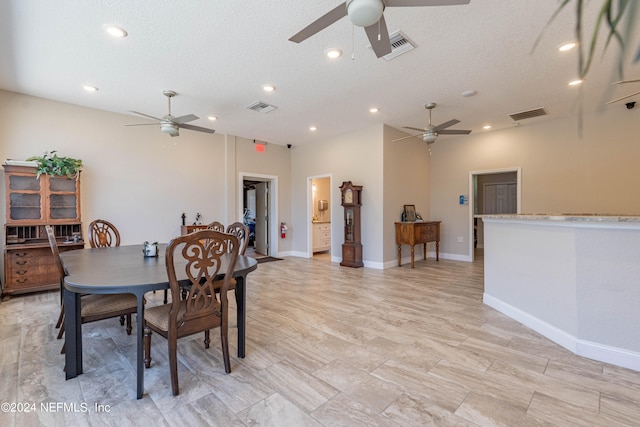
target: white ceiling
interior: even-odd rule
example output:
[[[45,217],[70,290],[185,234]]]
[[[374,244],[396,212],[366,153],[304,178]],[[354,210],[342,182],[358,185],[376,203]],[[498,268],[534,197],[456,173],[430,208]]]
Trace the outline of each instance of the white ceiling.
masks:
[[[287,39],[338,4],[339,0],[302,1],[298,0],[189,1],[149,0],[2,0],[0,8],[0,89],[133,116],[122,123],[143,123],[147,120],[128,112],[133,109],[159,118],[166,114],[167,102],[161,91],[169,88],[179,93],[172,103],[174,117],[192,113],[202,118],[190,124],[214,128],[218,132],[279,144],[302,145],[383,122],[394,127],[424,127],[428,116],[423,104],[434,101],[439,105],[433,112],[434,125],[456,117],[461,123],[449,129],[470,129],[477,134],[487,122],[497,129],[514,126],[508,114],[546,106],[549,116],[523,121],[522,125],[577,114],[579,89],[566,86],[577,76],[577,52],[559,53],[556,46],[573,38],[574,7],[567,7],[543,34],[543,29],[559,3],[553,0],[471,0],[469,5],[385,9],[384,13],[390,32],[401,29],[418,47],[391,61],[375,58],[362,27],[353,29],[347,17],[298,45]],[[640,83],[612,87],[610,83],[620,79],[614,72],[619,50],[615,44],[603,58],[601,42],[595,63],[583,87],[585,112],[624,107],[624,102],[606,106],[606,101],[640,89]],[[103,24],[118,24],[130,33],[126,39],[113,39],[104,32]],[[258,99],[279,107],[266,115],[244,108]],[[640,62],[625,61],[625,78],[640,78]],[[329,60],[323,53],[332,46],[345,51],[339,60]],[[587,14],[591,23],[601,2],[589,2]],[[100,87],[96,94],[82,91],[84,83]],[[269,94],[261,90],[266,82],[275,85],[276,91]],[[471,89],[478,91],[475,97],[462,97],[461,92]],[[632,39],[635,50],[640,44],[637,30]],[[131,131],[160,132],[150,126]],[[374,105],[382,111],[373,115],[367,110]],[[543,35],[537,48],[531,52],[538,35]],[[220,118],[214,123],[205,119],[210,114]],[[318,126],[317,132],[309,132],[310,125]]]

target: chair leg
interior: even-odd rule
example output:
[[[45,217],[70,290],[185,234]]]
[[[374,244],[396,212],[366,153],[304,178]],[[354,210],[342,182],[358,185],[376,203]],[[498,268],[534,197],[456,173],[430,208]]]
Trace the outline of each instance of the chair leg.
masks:
[[[150,353],[151,341],[151,336],[152,332],[151,332],[150,328],[146,327],[144,329],[143,341],[144,347],[144,362],[145,368],[149,368],[150,367],[151,359]]]
[[[169,361],[171,377],[172,391],[174,396],[179,395],[178,372],[177,361],[177,344],[176,340],[168,340],[169,354]]]
[[[127,335],[131,335],[132,329],[132,321],[131,314],[127,314],[126,317],[126,329]]]
[[[63,325],[64,317],[64,306],[61,306],[61,308],[59,316],[57,322],[55,326],[56,329],[61,327],[62,323]]]
[[[204,342],[205,348],[207,348],[207,350],[210,346],[210,330],[206,330],[205,332],[204,330],[204,337],[205,335]]]
[[[125,323],[125,316],[123,315],[124,316],[120,316],[120,323],[122,327]]]
[[[57,339],[61,339],[63,337],[65,330],[64,319],[63,317],[63,321],[60,327],[57,337]]]
[[[220,327],[221,334],[222,350],[225,369],[226,374],[231,372],[230,364],[229,351],[229,347],[227,330],[226,325]]]
[[[66,343],[63,343],[63,345],[61,349],[60,354],[65,354],[66,350],[65,345],[66,347]],[[66,364],[65,366],[65,371],[66,369]]]

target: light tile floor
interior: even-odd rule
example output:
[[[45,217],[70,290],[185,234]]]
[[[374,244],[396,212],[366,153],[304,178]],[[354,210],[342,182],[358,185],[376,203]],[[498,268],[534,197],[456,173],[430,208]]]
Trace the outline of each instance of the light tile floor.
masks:
[[[224,374],[219,347],[219,336],[213,331],[211,348],[205,351],[201,335],[179,341],[179,364],[180,396],[172,397],[165,339],[154,335],[152,368],[145,370],[145,394],[142,400],[135,400],[135,334],[129,337],[116,319],[84,325],[84,374],[65,382],[62,357],[54,326],[59,310],[59,294],[52,292],[15,297],[0,304],[0,401],[0,426],[76,425],[111,426],[297,426],[573,426],[640,426],[640,373],[578,357],[516,322],[482,304],[483,278],[482,262],[417,261],[415,270],[406,266],[384,270],[351,269],[329,262],[327,256],[308,259],[292,258],[260,265],[248,278],[248,322],[246,359],[236,358],[235,310],[231,314],[231,374]],[[149,294],[149,304],[160,303],[162,293]]]

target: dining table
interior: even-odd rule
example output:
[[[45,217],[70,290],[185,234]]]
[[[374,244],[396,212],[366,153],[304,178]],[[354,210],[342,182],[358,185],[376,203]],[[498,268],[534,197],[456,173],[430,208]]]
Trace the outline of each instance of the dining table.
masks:
[[[144,361],[143,338],[145,294],[152,291],[170,289],[165,261],[166,244],[158,244],[158,257],[144,257],[142,245],[131,245],[101,248],[88,248],[60,253],[67,274],[64,281],[65,333],[65,346],[66,380],[72,379],[83,373],[82,348],[81,296],[85,294],[114,294],[127,293],[134,294],[137,299],[137,361],[136,365],[137,387],[137,399],[141,399],[144,392]],[[237,309],[238,344],[238,357],[245,358],[246,307],[246,276],[257,268],[257,262],[254,258],[238,255],[232,277],[236,280],[235,293]],[[176,268],[178,280],[188,282],[184,268]],[[223,264],[220,271],[226,271],[226,264],[231,256],[222,256]],[[175,263],[181,263],[180,259],[174,257]]]

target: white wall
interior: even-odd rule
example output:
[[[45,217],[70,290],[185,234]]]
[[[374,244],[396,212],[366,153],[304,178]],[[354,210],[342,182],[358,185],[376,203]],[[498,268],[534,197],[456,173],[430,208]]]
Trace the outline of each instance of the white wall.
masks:
[[[537,122],[512,128],[490,132],[475,132],[468,136],[455,137],[451,136],[441,137],[432,147],[430,184],[431,188],[431,219],[442,220],[441,255],[452,257],[469,256],[469,206],[458,204],[458,196],[468,194],[469,171],[475,171],[522,167],[522,213],[602,213],[640,214],[640,192],[636,189],[640,178],[639,158],[640,108],[629,110],[622,105],[608,107],[604,112],[584,116],[583,137],[579,137],[577,117]],[[457,236],[464,236],[463,244],[456,241]]]
[[[111,220],[120,230],[123,244],[140,244],[146,240],[166,241],[180,234],[181,214],[186,211],[188,224],[193,222],[196,212],[201,212],[204,223],[216,220],[227,223],[242,217],[242,212],[237,212],[237,177],[240,170],[278,175],[283,194],[278,198],[281,212],[290,213],[289,196],[290,157],[286,147],[268,145],[266,153],[255,153],[252,142],[226,135],[210,134],[182,130],[179,137],[172,138],[162,134],[156,126],[124,127],[125,124],[145,122],[137,117],[81,107],[4,91],[0,91],[0,113],[4,119],[0,132],[0,159],[22,159],[56,149],[60,155],[82,159],[84,165],[81,184],[81,203],[84,228],[96,217]],[[2,196],[2,213],[5,200]]]
[[[292,155],[291,168],[292,220],[289,232],[292,237],[292,253],[299,256],[308,256],[308,235],[309,219],[312,215],[308,212],[310,203],[308,177],[331,175],[333,188],[331,201],[332,243],[332,261],[340,261],[342,252],[340,247],[344,241],[343,230],[343,211],[338,187],[345,181],[352,181],[354,185],[363,185],[362,195],[363,205],[361,210],[363,257],[366,266],[380,267],[383,261],[381,224],[383,223],[383,183],[382,170],[383,158],[382,154],[383,148],[382,125],[377,125],[337,137],[324,140],[320,143],[293,147],[291,151]]]

